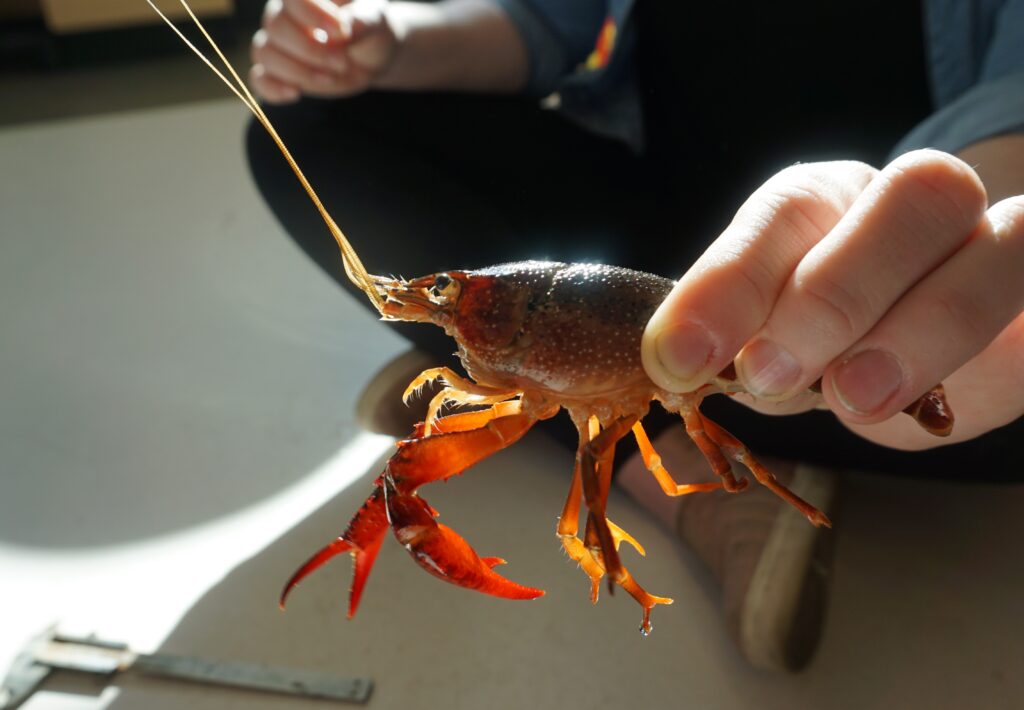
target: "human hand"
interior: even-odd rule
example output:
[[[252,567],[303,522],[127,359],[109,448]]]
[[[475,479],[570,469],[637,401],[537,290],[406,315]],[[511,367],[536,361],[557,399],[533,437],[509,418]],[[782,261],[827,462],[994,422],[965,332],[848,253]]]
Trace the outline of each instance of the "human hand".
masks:
[[[302,95],[333,98],[351,96],[365,91],[390,65],[398,46],[397,36],[387,16],[387,0],[354,0],[336,3],[331,0],[269,0],[264,10],[262,27],[252,39],[250,81],[257,94],[270,103],[288,103],[296,101]]]
[[[766,413],[794,413],[822,402],[801,394],[820,377],[824,402],[850,429],[873,441],[896,448],[921,449],[977,436],[1024,415],[1024,196],[1010,197],[989,208],[983,183],[968,165],[949,154],[926,150],[905,154],[880,171],[855,161],[796,165],[773,176],[743,204],[731,224],[681,279],[647,326],[641,350],[645,367],[657,385],[678,393],[696,389],[735,359],[738,377],[753,395],[736,397]],[[957,421],[950,439],[939,439],[924,432],[910,417],[894,416],[941,380]]]

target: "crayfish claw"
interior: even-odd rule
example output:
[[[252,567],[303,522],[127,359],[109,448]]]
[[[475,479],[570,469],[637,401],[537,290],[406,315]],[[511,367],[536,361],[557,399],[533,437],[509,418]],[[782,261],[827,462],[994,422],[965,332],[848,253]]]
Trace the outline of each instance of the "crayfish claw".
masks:
[[[288,596],[294,587],[298,585],[302,580],[336,555],[353,550],[351,544],[341,536],[318,551],[296,570],[286,583],[279,597],[278,605],[281,610],[285,609],[286,601]]]
[[[373,492],[350,522],[344,534],[319,550],[298,569],[287,582],[279,598],[279,607],[283,610],[290,591],[306,577],[335,556],[344,552],[351,552],[354,562],[353,575],[349,598],[348,619],[354,618],[362,593],[388,527],[382,485],[382,479],[378,478]]]
[[[481,558],[464,539],[450,528],[436,522],[433,509],[415,494],[400,492],[391,479],[386,477],[383,483],[388,514],[395,537],[406,549],[419,566],[432,575],[446,582],[494,596],[512,599],[534,599],[544,595],[545,591],[518,584],[493,571],[493,567],[506,563],[504,559],[493,557]]]

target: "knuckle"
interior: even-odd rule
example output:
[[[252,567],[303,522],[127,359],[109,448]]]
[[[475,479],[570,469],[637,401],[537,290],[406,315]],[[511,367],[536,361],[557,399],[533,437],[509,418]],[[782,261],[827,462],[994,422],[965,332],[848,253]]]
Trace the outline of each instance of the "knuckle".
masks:
[[[728,292],[736,302],[747,304],[774,304],[777,294],[772,286],[775,282],[774,274],[777,268],[773,249],[758,249],[741,235],[730,239],[719,239],[698,262],[691,273],[698,273],[701,281],[720,292]]]
[[[778,294],[769,291],[768,284],[772,283],[771,269],[759,259],[753,259],[738,263],[732,275],[738,282],[733,284],[736,292],[748,294],[743,300],[749,304],[773,304]]]
[[[794,232],[805,240],[816,241],[829,231],[834,223],[841,217],[841,211],[837,205],[827,198],[821,195],[814,185],[792,183],[776,185],[770,188],[766,197],[772,212],[771,221]]]
[[[832,339],[842,343],[852,342],[869,329],[866,311],[860,298],[837,281],[821,275],[802,277],[799,266],[794,278],[795,294],[805,305],[802,309],[804,323],[822,338]]]
[[[955,156],[934,149],[923,149],[906,153],[892,162],[885,171],[892,187],[917,200],[918,206],[937,219],[958,224],[968,231],[973,229],[981,219],[987,203],[987,195],[979,177],[968,165]]]
[[[973,297],[969,292],[951,285],[947,285],[931,294],[926,309],[925,321],[940,332],[948,333],[960,343],[968,343],[979,348],[994,338],[997,332],[993,332],[992,313],[988,301],[983,297]]]

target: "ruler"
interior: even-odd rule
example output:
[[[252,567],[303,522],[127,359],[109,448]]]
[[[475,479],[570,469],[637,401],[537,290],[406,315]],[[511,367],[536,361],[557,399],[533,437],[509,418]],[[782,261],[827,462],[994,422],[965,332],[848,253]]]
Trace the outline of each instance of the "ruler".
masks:
[[[166,654],[142,654],[131,651],[126,644],[89,637],[84,638],[61,635],[48,630],[38,637],[19,655],[0,688],[0,710],[11,710],[26,700],[52,671],[57,669],[104,675],[127,672],[197,683],[225,686],[248,691],[267,692],[361,704],[367,702],[373,689],[373,681],[367,678],[346,678],[323,673],[232,661],[224,661]]]

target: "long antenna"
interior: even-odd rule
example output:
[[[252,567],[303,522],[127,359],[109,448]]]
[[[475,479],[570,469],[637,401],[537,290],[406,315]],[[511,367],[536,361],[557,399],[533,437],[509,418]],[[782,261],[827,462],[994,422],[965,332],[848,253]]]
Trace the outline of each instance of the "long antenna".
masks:
[[[234,68],[185,0],[179,0],[190,18],[202,34],[233,78],[234,84],[185,36],[151,0],[145,1],[175,33],[239,99],[250,110],[272,138],[319,212],[339,247],[345,271],[350,281],[367,295],[376,309],[383,315],[383,298],[375,286],[375,278],[367,272],[347,238],[331,217],[266,115]]]

